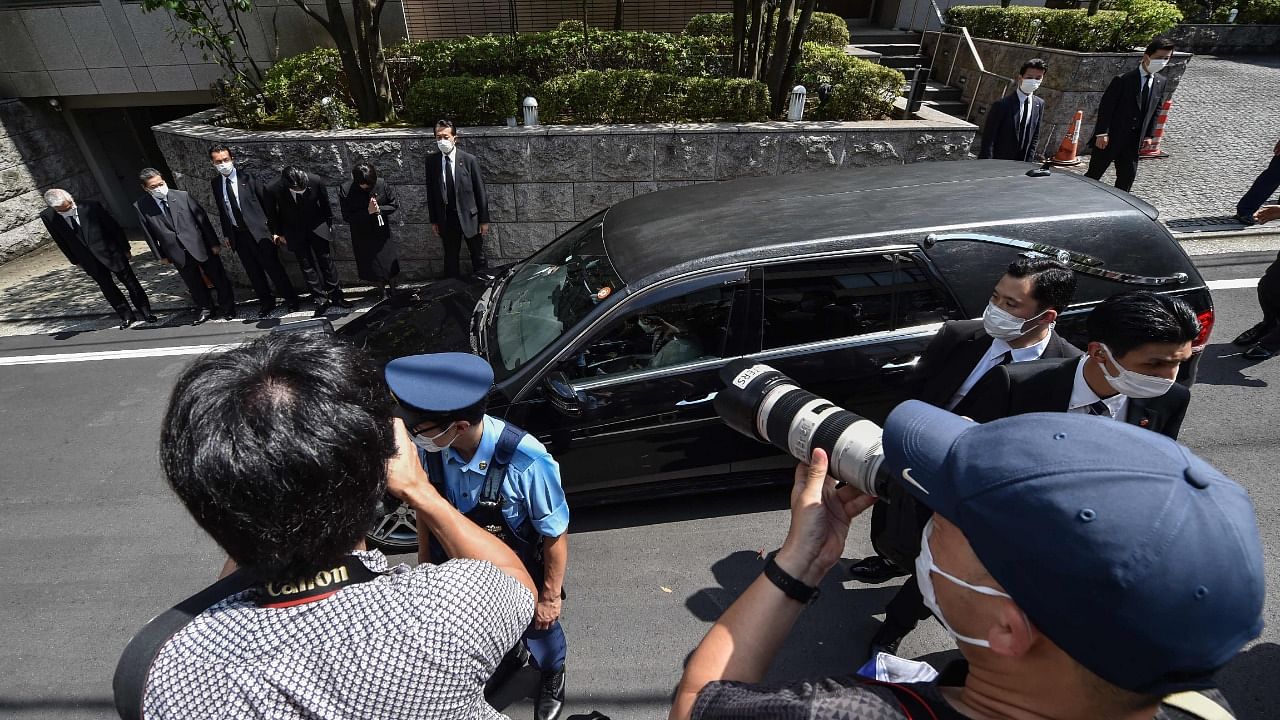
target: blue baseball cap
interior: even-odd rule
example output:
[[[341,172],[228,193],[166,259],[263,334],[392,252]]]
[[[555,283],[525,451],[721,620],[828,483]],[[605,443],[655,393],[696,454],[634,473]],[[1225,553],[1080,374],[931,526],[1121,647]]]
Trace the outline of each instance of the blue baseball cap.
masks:
[[[451,352],[408,356],[392,360],[384,367],[385,379],[394,397],[400,405],[425,414],[444,415],[466,409],[486,398],[493,384],[494,377],[492,369],[488,362],[474,354]]]
[[[983,564],[1035,626],[1076,661],[1111,684],[1137,693],[1158,694],[1212,686],[1211,675],[1261,632],[1265,586],[1262,551],[1254,510],[1245,490],[1173,440],[1149,430],[1096,417],[1065,413],[1027,414],[979,424],[919,401],[906,401],[891,413],[884,426],[885,465],[920,501],[960,529]]]

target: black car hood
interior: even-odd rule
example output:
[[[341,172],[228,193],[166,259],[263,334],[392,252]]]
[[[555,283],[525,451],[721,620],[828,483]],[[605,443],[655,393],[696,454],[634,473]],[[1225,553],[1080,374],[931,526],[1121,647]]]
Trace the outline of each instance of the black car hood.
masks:
[[[375,306],[364,316],[348,323],[339,330],[338,334],[365,348],[377,362],[385,363],[394,358],[408,355],[441,352],[467,352],[483,355],[482,348],[477,346],[471,328],[477,303],[494,279],[487,276],[471,276],[466,278],[440,280],[413,292],[396,296]]]

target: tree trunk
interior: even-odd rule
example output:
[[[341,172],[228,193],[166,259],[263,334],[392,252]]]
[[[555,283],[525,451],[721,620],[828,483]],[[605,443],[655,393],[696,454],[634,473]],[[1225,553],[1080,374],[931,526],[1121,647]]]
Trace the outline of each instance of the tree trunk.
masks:
[[[1094,16],[1099,11],[1100,5],[1101,0],[1090,0],[1087,12],[1087,16]]]
[[[783,0],[780,11],[777,27],[773,41],[772,55],[769,61],[766,81],[771,97],[771,103],[772,111],[775,116],[780,114],[782,106],[785,101],[785,92],[782,86],[783,76],[790,44],[796,0]]]
[[[620,31],[623,29],[624,19],[624,10],[625,0],[615,0],[615,8],[613,28],[616,31]]]
[[[748,13],[748,5],[747,0],[734,0],[733,23],[733,76],[738,77],[743,76],[745,69],[745,55]]]
[[[764,4],[765,0],[751,0],[751,21],[748,35],[746,65],[742,76],[752,79],[758,79],[759,46],[761,42]]]
[[[777,2],[767,2],[767,9],[761,29],[760,41],[757,48],[756,67],[756,73],[753,79],[763,81],[766,75],[767,65],[767,59],[776,28],[774,21],[774,14],[777,6]]]
[[[806,0],[792,35],[791,44],[786,63],[782,74],[780,88],[785,93],[784,98],[788,96],[795,80],[796,71],[803,49],[803,42],[808,30],[816,4],[816,0]],[[775,112],[781,113],[783,109],[781,105]],[[782,102],[785,106],[785,98]]]

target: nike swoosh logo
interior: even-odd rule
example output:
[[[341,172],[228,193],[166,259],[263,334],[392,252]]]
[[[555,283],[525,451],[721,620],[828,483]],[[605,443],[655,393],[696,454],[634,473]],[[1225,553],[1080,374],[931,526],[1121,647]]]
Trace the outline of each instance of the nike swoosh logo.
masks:
[[[925,488],[911,476],[911,469],[906,467],[901,474],[904,480],[908,482],[912,485],[917,488],[923,493],[927,495],[930,492]]]

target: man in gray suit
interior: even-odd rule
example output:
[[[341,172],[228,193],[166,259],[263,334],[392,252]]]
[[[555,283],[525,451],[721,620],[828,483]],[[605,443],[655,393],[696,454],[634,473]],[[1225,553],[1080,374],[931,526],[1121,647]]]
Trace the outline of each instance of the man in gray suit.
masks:
[[[149,197],[141,197],[133,204],[146,241],[160,263],[176,267],[200,311],[193,325],[200,325],[215,316],[213,299],[205,285],[205,276],[212,282],[217,295],[218,311],[227,319],[235,318],[235,301],[231,285],[219,257],[221,247],[206,213],[199,203],[186,192],[169,188],[158,170],[148,167],[140,172],[139,179]]]
[[[487,266],[483,249],[483,240],[489,229],[489,213],[485,188],[479,164],[474,156],[457,148],[456,128],[452,120],[442,119],[436,123],[435,134],[440,152],[427,155],[426,166],[429,216],[434,232],[443,239],[444,251],[445,277],[456,277],[460,276],[459,259],[462,240],[466,239],[474,272]]]

